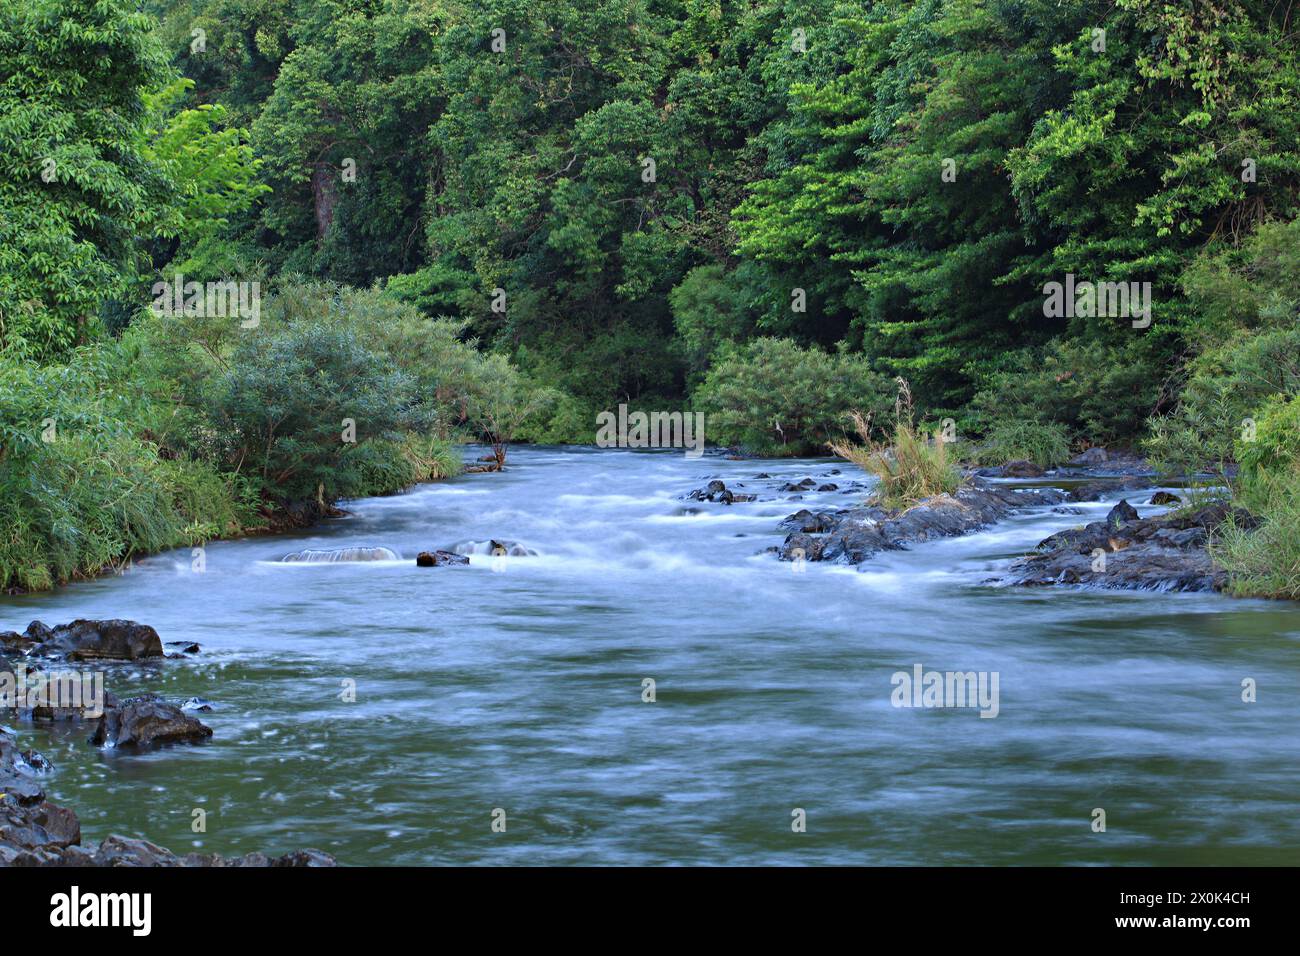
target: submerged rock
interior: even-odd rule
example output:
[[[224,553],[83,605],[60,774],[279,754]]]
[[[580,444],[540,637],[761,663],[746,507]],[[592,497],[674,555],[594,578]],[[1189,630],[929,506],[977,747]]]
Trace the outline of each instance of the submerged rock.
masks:
[[[831,531],[837,526],[839,519],[838,515],[842,515],[846,512],[831,513],[825,512],[815,514],[806,509],[802,509],[782,520],[778,526],[779,530],[813,533],[823,533]]]
[[[120,701],[113,694],[108,694],[104,714],[98,720],[90,743],[103,747],[124,747],[147,748],[166,744],[202,741],[212,736],[212,730],[180,707],[165,701],[157,694],[148,694]]]
[[[394,550],[384,547],[349,547],[337,549],[306,549],[288,554],[279,560],[283,563],[324,563],[392,560],[400,560],[400,556]]]
[[[1152,487],[1152,482],[1150,478],[1143,476],[1131,476],[1126,478],[1104,479],[1090,482],[1077,486],[1070,491],[1068,497],[1071,502],[1087,502],[1100,500],[1104,495],[1118,491],[1140,490]]]
[[[152,627],[128,620],[76,620],[69,624],[50,629],[38,621],[31,624],[26,632],[29,637],[39,636],[40,640],[29,653],[36,656],[61,658],[69,662],[88,660],[136,660],[164,656],[163,646],[158,634]]]
[[[489,539],[485,541],[476,541],[472,540],[459,542],[451,547],[450,552],[456,556],[477,555],[504,556],[537,556],[538,552],[516,541],[508,540]],[[447,553],[445,550],[434,553]]]

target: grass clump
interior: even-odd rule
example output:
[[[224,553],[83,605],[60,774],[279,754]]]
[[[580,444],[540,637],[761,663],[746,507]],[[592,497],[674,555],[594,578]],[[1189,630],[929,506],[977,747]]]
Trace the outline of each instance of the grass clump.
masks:
[[[948,443],[939,429],[929,437],[914,421],[910,390],[906,382],[900,379],[893,426],[885,441],[877,441],[870,416],[856,411],[849,414],[861,444],[845,439],[831,442],[829,446],[834,454],[860,467],[878,479],[877,499],[885,507],[906,508],[926,498],[955,493],[962,481],[957,465],[949,458]]]

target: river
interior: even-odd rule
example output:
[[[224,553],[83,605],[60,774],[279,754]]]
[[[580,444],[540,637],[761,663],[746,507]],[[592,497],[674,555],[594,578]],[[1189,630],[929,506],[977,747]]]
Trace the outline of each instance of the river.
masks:
[[[211,742],[138,755],[91,748],[85,726],[17,725],[17,732],[56,764],[46,789],[81,815],[84,843],[115,833],[140,835],[175,851],[237,853],[319,847],[348,864],[1300,864],[1300,612],[1296,605],[1204,595],[993,588],[983,581],[1049,533],[1103,515],[1114,500],[1086,505],[1086,518],[1039,509],[980,533],[879,556],[862,569],[809,563],[801,571],[761,551],[783,539],[776,522],[799,508],[849,504],[840,491],[728,506],[679,500],[714,475],[733,485],[754,475],[855,477],[853,467],[833,461],[688,459],[680,453],[516,447],[503,474],[472,475],[346,506],[352,513],[302,534],[210,543],[198,574],[187,549],[139,560],[130,571],[46,593],[0,598],[0,630],[86,618],[123,617],[154,625],[164,640],[198,640],[200,655],[111,673],[108,686],[121,696],[141,689],[213,701]],[[928,669],[998,672],[1000,712],[893,707],[893,673]],[[516,540],[539,552],[530,557],[475,556],[470,567],[416,568],[416,551],[487,538]],[[394,548],[402,562],[279,564],[286,552],[357,545]],[[1242,679],[1257,681],[1258,702],[1242,702]],[[206,810],[206,833],[192,833],[193,809]],[[1106,832],[1093,832],[1093,808],[1106,810]],[[806,833],[792,830],[795,809],[805,811]],[[654,702],[643,701],[644,679],[654,680]],[[505,833],[492,829],[496,809],[504,810]]]

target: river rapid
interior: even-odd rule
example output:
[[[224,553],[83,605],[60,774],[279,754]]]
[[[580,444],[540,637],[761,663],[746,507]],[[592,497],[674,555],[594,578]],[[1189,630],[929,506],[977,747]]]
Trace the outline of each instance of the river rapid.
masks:
[[[0,630],[90,618],[130,618],[154,626],[164,641],[198,640],[198,656],[110,670],[107,686],[121,697],[140,690],[213,701],[211,742],[138,754],[93,749],[85,725],[17,724],[20,739],[53,760],[49,797],[78,811],[86,843],[113,833],[144,837],[180,853],[325,849],[345,864],[1300,864],[1300,609],[1289,603],[1235,600],[1216,595],[995,588],[984,581],[1052,532],[1103,516],[1118,495],[1070,517],[1042,507],[976,534],[879,555],[860,569],[811,562],[800,569],[763,551],[784,539],[776,523],[799,508],[845,507],[862,496],[831,491],[728,506],[680,499],[712,477],[771,494],[755,474],[841,483],[866,477],[838,461],[689,459],[679,452],[514,448],[505,471],[419,486],[405,494],[346,503],[351,514],[300,534],[210,543],[199,574],[188,549],[138,560],[128,572],[39,594],[0,598]],[[999,712],[893,707],[893,673],[924,669],[999,673]],[[494,538],[521,542],[535,557],[473,556],[470,567],[416,568],[416,552]],[[398,561],[280,563],[290,551],[358,546],[392,548]],[[1258,701],[1242,702],[1242,679],[1257,681]],[[206,833],[192,833],[193,809],[207,810]],[[1106,832],[1093,832],[1093,808],[1106,810]],[[806,833],[791,828],[795,808],[806,815]],[[1146,517],[1148,492],[1127,496]],[[643,701],[645,678],[654,680],[654,702]]]

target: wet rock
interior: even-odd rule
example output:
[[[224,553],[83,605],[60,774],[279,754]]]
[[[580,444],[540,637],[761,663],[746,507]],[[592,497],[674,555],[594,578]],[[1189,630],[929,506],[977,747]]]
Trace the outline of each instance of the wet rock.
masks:
[[[755,495],[739,493],[727,488],[723,482],[715,479],[708,482],[705,488],[695,490],[686,495],[687,499],[715,502],[729,505],[738,502],[746,502],[755,500]]]
[[[1150,478],[1143,476],[1131,476],[1123,478],[1097,480],[1080,485],[1071,490],[1068,495],[1068,500],[1075,502],[1097,501],[1106,494],[1122,491],[1142,490],[1153,486]]]
[[[70,662],[89,660],[135,660],[165,656],[162,643],[157,633],[152,627],[127,620],[80,620],[48,630],[48,636],[33,648],[31,654],[44,657],[58,657]]]
[[[417,566],[424,567],[467,565],[471,562],[467,556],[450,551],[436,550],[432,552],[422,552],[417,555],[416,562]]]
[[[1127,524],[1140,520],[1140,516],[1134,507],[1125,500],[1121,501],[1113,507],[1105,519],[1107,525],[1113,528],[1120,528]]]
[[[824,533],[833,530],[838,523],[835,515],[830,513],[820,513],[814,514],[806,509],[802,509],[781,521],[777,528],[784,531],[796,531],[810,533]]]
[[[816,490],[819,492],[831,492],[839,490],[839,486],[834,483],[826,483],[818,486]]]
[[[29,749],[24,751],[19,755],[21,764],[25,766],[35,773],[42,774],[51,772],[54,768],[52,762],[39,751]]]
[[[1235,522],[1246,529],[1255,526],[1255,519],[1240,509],[1232,511],[1226,503],[1215,503],[1192,511],[1129,521],[1117,526],[1105,520],[1056,533],[1038,544],[1036,553],[1013,563],[1004,577],[994,579],[994,583],[1034,586],[1066,584],[1118,589],[1174,591],[1199,591],[1220,590],[1226,582],[1226,574],[1215,565],[1206,547],[1210,537],[1231,513]]]
[[[183,654],[196,654],[200,652],[201,648],[197,642],[183,641],[168,641],[165,646],[177,648]]]
[[[257,853],[225,859],[218,855],[189,854],[183,858],[162,847],[143,839],[111,835],[98,845],[81,847],[81,828],[75,811],[46,801],[44,792],[31,776],[34,766],[49,762],[30,750],[18,755],[12,734],[0,727],[0,867],[19,866],[86,866],[105,867],[180,866],[203,867],[250,866],[267,867],[330,867],[338,865],[334,857],[316,849],[296,850],[278,857]]]
[[[1044,470],[1034,462],[1027,460],[1015,460],[1005,463],[1002,467],[1001,472],[1003,477],[1012,478],[1036,478],[1044,476]]]
[[[806,560],[819,560],[858,564],[883,551],[905,549],[912,544],[970,533],[1024,508],[1056,504],[1064,499],[1064,493],[1054,489],[1017,489],[995,486],[976,481],[966,484],[953,495],[936,496],[902,511],[887,510],[874,505],[815,515],[805,509],[782,521],[781,530],[794,529],[779,549],[779,555],[788,561],[795,549],[801,549]],[[824,528],[824,532],[807,531],[808,527]]]
[[[0,651],[6,650],[19,655],[24,654],[37,643],[25,634],[21,634],[12,631],[0,632]]]
[[[38,620],[30,622],[23,636],[32,643],[41,643],[49,639],[54,636],[54,630]]]
[[[212,730],[197,719],[187,714],[180,707],[162,700],[157,694],[148,694],[120,701],[114,696],[108,693],[105,713],[98,720],[90,743],[102,747],[122,747],[147,748],[166,744],[202,741],[212,736]]]
[[[212,712],[214,708],[213,704],[209,701],[196,697],[189,697],[181,705],[181,709],[185,711],[204,712]]]
[[[1071,506],[1059,506],[1051,509],[1053,513],[1075,516],[1086,514],[1085,513],[1084,509]]]
[[[817,483],[812,478],[805,478],[798,482],[788,482],[780,487],[780,491],[798,493],[815,489]]]
[[[789,535],[778,549],[779,557],[783,560],[801,560],[816,561],[823,560],[823,552],[827,538],[796,532]]]
[[[1158,491],[1149,499],[1149,504],[1159,506],[1166,506],[1180,504],[1182,500],[1179,496],[1165,491]]]

